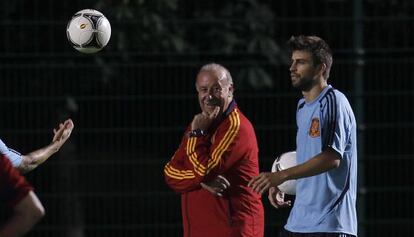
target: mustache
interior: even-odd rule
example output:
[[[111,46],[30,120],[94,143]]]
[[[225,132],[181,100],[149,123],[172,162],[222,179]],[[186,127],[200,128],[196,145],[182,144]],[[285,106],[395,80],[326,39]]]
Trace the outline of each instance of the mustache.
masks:
[[[221,104],[221,100],[217,98],[214,97],[212,98],[207,99],[207,105],[212,106],[220,106]]]

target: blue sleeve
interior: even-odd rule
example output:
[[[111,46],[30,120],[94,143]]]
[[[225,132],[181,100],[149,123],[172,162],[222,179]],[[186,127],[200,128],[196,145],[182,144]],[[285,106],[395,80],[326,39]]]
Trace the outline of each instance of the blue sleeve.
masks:
[[[349,123],[347,114],[346,103],[346,98],[339,96],[334,93],[332,93],[326,97],[326,103],[322,112],[323,119],[322,126],[322,151],[323,151],[330,147],[340,154],[342,158],[345,150],[349,135]]]
[[[0,154],[5,156],[8,160],[9,159],[13,166],[14,167],[19,167],[22,161],[22,157],[20,153],[14,150],[8,148],[4,142],[0,139]]]

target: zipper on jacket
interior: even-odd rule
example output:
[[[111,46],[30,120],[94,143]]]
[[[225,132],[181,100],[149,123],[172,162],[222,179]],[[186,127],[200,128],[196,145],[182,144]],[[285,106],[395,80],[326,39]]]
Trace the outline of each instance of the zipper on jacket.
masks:
[[[190,219],[189,217],[188,208],[188,193],[183,194],[185,195],[185,212],[186,218],[185,218],[187,222],[188,232],[188,237],[191,237]]]
[[[228,222],[231,227],[233,223],[232,217],[233,213],[233,208],[231,202],[230,198],[229,200],[228,198]]]

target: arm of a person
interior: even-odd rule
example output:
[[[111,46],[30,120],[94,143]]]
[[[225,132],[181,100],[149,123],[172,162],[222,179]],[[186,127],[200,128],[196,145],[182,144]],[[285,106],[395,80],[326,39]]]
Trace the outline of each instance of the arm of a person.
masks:
[[[43,207],[41,203],[33,191],[29,191],[29,193],[19,202],[14,206],[12,214],[0,229],[0,237],[13,237],[22,236],[26,233],[43,217],[45,212]]]
[[[209,181],[215,178],[218,174],[222,174],[226,172],[228,168],[238,161],[238,160],[231,156],[234,148],[237,142],[241,142],[238,136],[240,132],[240,118],[237,110],[234,110],[224,122],[220,125],[212,136],[213,137],[194,137],[190,138],[188,150],[190,155],[189,160],[195,171],[198,175],[205,177],[204,180]]]
[[[60,149],[70,136],[73,129],[74,125],[71,119],[67,119],[64,123],[59,125],[59,128],[54,130],[54,136],[51,143],[44,147],[31,152],[25,155],[22,155],[20,164],[16,167],[21,173],[26,173],[34,169],[51,157],[55,153]]]
[[[333,101],[331,97],[327,97],[327,106],[323,106],[320,117],[322,126],[321,148],[322,152],[311,158],[306,162],[297,166],[293,167],[282,172],[270,173],[262,173],[250,181],[248,185],[253,188],[253,190],[259,193],[263,193],[270,187],[275,187],[287,180],[307,177],[319,174],[330,170],[339,167],[346,146],[350,136],[349,129],[353,126],[344,99],[338,98]]]
[[[44,147],[37,150],[31,152],[25,155],[22,155],[22,160],[19,166],[16,167],[20,172],[25,173],[29,172],[37,167],[41,164],[43,163],[55,153],[60,149],[58,148],[57,147],[56,142],[52,142],[52,143]]]
[[[9,208],[12,211],[11,214],[0,227],[0,236],[10,237],[21,236],[29,230],[44,214],[44,208],[32,190],[31,186],[19,172],[15,169],[7,158],[2,156],[0,159],[0,194],[2,201],[2,205]]]
[[[288,169],[280,171],[283,182],[287,180],[296,179],[317,175],[338,167],[340,166],[341,156],[336,151],[331,148],[327,148],[326,150],[320,153],[306,162]]]
[[[164,175],[167,185],[177,193],[182,193],[190,191],[200,187],[199,186],[203,177],[199,175],[195,172],[194,168],[189,162],[189,155],[187,151],[190,141],[188,135],[189,130],[188,128],[183,137],[180,145],[169,162],[164,166]]]
[[[167,184],[177,192],[181,193],[190,191],[199,188],[201,183],[207,181],[207,182],[215,178],[219,174],[224,172],[223,165],[224,160],[229,160],[224,157],[229,155],[236,136],[237,136],[240,126],[238,115],[237,113],[231,113],[232,118],[221,126],[217,131],[212,142],[209,136],[195,137],[189,137],[185,134],[182,142],[179,148],[169,163],[164,168],[164,172]],[[210,176],[208,175],[214,171],[214,175]],[[232,160],[231,162],[237,162]]]
[[[340,154],[331,148],[327,148],[327,149],[303,163],[285,170],[277,172],[265,172],[261,173],[250,181],[248,185],[250,187],[256,192],[262,194],[271,187],[275,187],[288,180],[295,179],[303,178],[320,174],[335,168],[339,167],[341,158]]]

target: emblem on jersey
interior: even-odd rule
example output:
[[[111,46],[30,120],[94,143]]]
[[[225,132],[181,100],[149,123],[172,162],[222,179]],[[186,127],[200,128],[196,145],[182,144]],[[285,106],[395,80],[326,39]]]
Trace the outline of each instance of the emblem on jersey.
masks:
[[[311,124],[309,132],[309,135],[314,138],[320,136],[320,127],[319,118],[313,118]]]

